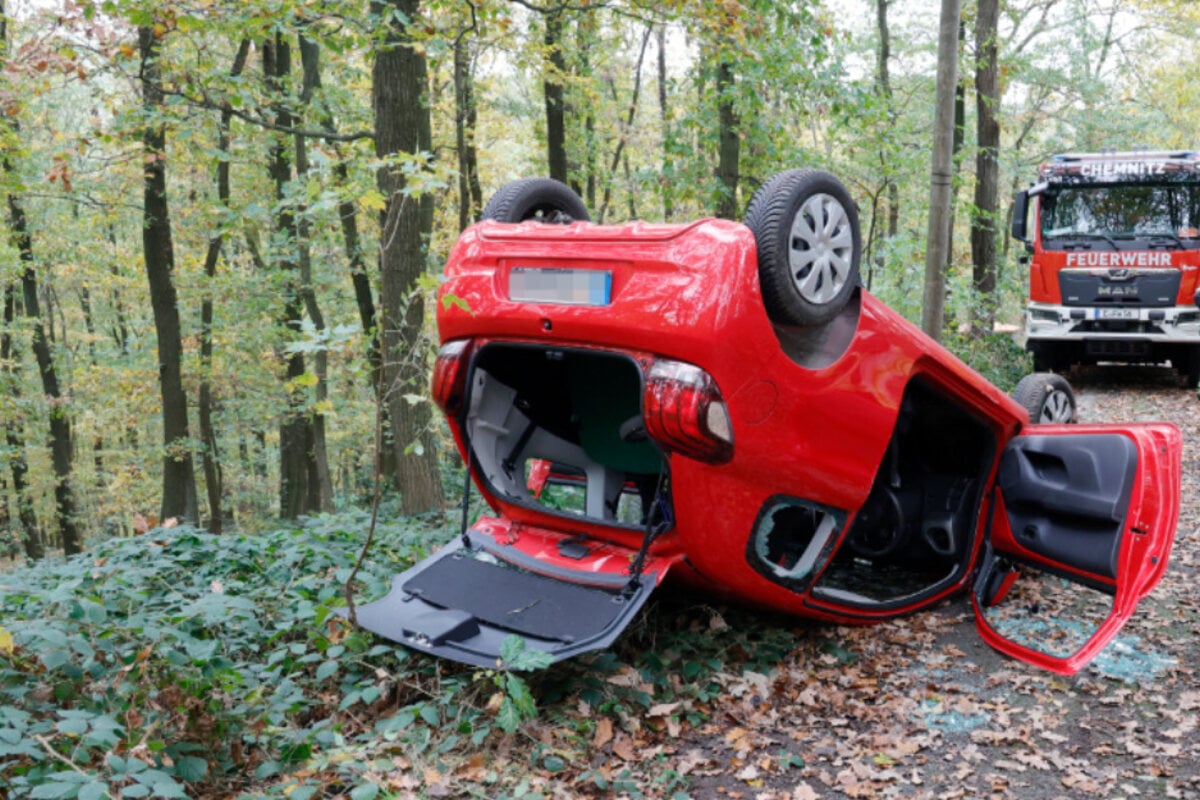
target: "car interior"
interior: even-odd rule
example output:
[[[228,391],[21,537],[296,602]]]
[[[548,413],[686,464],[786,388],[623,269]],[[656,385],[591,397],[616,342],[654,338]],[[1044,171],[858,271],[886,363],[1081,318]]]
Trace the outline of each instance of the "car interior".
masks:
[[[986,475],[995,456],[995,436],[988,424],[949,398],[926,379],[915,377],[907,385],[893,434],[865,504],[852,519],[844,541],[814,587],[814,596],[850,605],[884,606],[903,604],[954,582],[968,563]]]
[[[657,506],[659,518],[670,517],[664,460],[657,446],[647,438],[642,420],[642,377],[639,365],[630,357],[607,352],[513,344],[491,343],[480,350],[474,363],[466,427],[472,455],[479,471],[493,491],[507,500],[558,514],[579,516],[605,524],[642,529],[652,507]],[[549,462],[544,482],[537,479],[539,462]]]

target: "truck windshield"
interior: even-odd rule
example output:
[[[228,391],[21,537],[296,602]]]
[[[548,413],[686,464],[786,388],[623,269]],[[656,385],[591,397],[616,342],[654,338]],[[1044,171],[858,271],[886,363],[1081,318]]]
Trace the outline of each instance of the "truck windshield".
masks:
[[[1143,246],[1154,240],[1163,240],[1170,246],[1194,248],[1200,245],[1200,183],[1073,186],[1048,190],[1042,197],[1041,210],[1042,239],[1048,247],[1054,247],[1054,240],[1084,240],[1098,247],[1127,248]],[[1118,245],[1115,240],[1126,240]]]

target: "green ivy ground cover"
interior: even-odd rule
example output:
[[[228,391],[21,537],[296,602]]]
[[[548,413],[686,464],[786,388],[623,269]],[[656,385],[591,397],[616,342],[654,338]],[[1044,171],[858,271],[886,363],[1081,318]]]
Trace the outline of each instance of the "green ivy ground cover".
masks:
[[[341,590],[365,537],[365,516],[314,519],[303,526],[264,534],[216,536],[192,529],[155,530],[142,537],[110,540],[71,560],[52,560],[0,574],[0,796],[42,798],[188,797],[204,794],[234,795],[253,783],[257,795],[274,775],[288,775],[323,751],[347,747],[355,709],[376,704],[404,670],[405,653],[330,620],[331,609],[345,605]],[[420,521],[382,528],[358,583],[362,599],[384,594],[392,575],[453,534],[448,525]],[[417,700],[360,734],[378,737],[404,729],[415,720],[442,721],[444,708]],[[318,786],[283,780],[297,800],[316,794]],[[348,780],[354,777],[354,758],[344,758]],[[373,794],[368,783],[356,797]]]

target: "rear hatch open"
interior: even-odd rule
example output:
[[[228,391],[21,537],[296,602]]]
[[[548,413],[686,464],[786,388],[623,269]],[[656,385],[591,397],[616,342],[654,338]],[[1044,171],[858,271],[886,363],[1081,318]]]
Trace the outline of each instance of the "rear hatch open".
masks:
[[[526,648],[548,652],[556,660],[607,647],[632,619],[681,554],[669,547],[673,518],[667,460],[646,423],[643,400],[648,384],[665,398],[700,397],[679,390],[698,371],[670,361],[671,370],[646,380],[656,362],[645,354],[511,342],[484,342],[461,348],[444,348],[438,367],[452,372],[435,377],[435,393],[461,391],[458,401],[439,397],[464,445],[473,476],[500,517],[483,519],[457,540],[395,578],[389,595],[356,610],[360,626],[414,649],[477,666],[496,667],[506,638],[524,638]],[[670,417],[670,408],[654,419]],[[649,544],[661,541],[651,554]]]
[[[626,573],[634,552],[612,545],[591,545],[546,531],[537,532],[546,542],[557,538],[576,561],[576,569],[555,566],[510,545],[498,545],[491,537],[474,530],[393,579],[392,590],[384,598],[356,609],[359,626],[416,650],[471,665],[497,668],[506,638],[521,636],[526,648],[550,654],[555,661],[609,646],[641,609],[670,566],[670,560],[651,558],[635,581]],[[622,572],[604,572],[619,564]]]

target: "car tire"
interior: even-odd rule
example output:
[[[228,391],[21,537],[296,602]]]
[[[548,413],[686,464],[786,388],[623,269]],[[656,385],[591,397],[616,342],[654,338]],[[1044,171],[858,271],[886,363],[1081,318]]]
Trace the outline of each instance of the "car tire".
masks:
[[[825,324],[840,313],[860,283],[861,235],[857,208],[841,181],[828,172],[811,169],[795,169],[776,174],[755,193],[749,205],[745,222],[753,233],[757,244],[759,274],[764,304],[770,318],[779,324],[809,326]]]
[[[1028,411],[1031,423],[1076,423],[1076,403],[1073,391],[1067,381],[1061,375],[1045,372],[1036,372],[1021,378],[1013,394],[1014,400]]]
[[[481,219],[509,223],[517,223],[530,220],[548,223],[567,224],[576,221],[588,221],[590,217],[582,200],[569,186],[556,180],[545,178],[527,178],[508,183],[493,195],[482,211]]]

